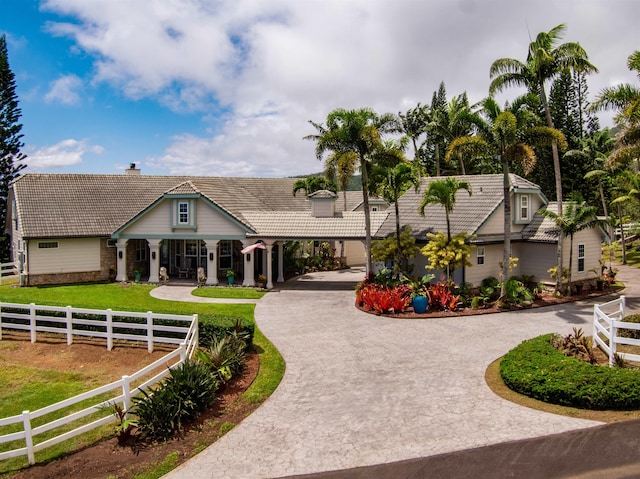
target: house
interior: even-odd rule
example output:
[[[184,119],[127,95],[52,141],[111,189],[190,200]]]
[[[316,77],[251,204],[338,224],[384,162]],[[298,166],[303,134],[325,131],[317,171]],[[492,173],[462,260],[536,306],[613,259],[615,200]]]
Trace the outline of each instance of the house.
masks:
[[[216,285],[229,269],[248,286],[253,286],[259,273],[267,276],[267,288],[284,279],[284,243],[296,240],[330,241],[338,248],[344,243],[348,264],[364,264],[364,216],[361,192],[347,192],[345,212],[343,195],[321,190],[306,197],[291,195],[296,178],[251,178],[142,175],[133,165],[125,174],[113,175],[87,174],[24,174],[12,183],[8,198],[7,232],[11,235],[12,255],[23,274],[23,285],[33,285],[132,279],[134,271],[141,271],[151,284],[159,282],[160,267],[166,269],[170,277],[195,278],[197,269],[205,268],[206,284]],[[453,275],[457,282],[466,281],[476,285],[489,276],[498,277],[502,253],[503,228],[502,175],[458,176],[472,185],[473,195],[460,191],[451,217],[452,233],[467,232],[474,235],[473,267],[462,268]],[[537,213],[539,208],[552,207],[537,185],[512,174],[512,256],[519,258],[518,268],[512,273],[532,275],[539,281],[551,281],[547,269],[555,265],[558,231],[551,221]],[[408,190],[398,201],[401,224],[411,226],[418,241],[424,242],[426,232],[446,231],[444,209],[437,205],[427,206],[424,217],[418,214],[418,207],[427,184],[437,178],[424,178],[418,191]],[[601,230],[586,230],[576,234],[573,279],[577,281],[593,277],[589,270],[599,267]],[[382,238],[395,233],[395,213],[382,199],[372,198],[370,204],[372,237]],[[415,258],[416,273],[425,269],[427,258]],[[564,264],[568,266],[568,239],[564,237]]]
[[[234,270],[244,285],[253,286],[258,273],[267,275],[267,287],[272,287],[274,280],[283,281],[283,243],[293,240],[318,240],[356,242],[364,241],[364,215],[362,211],[336,211],[336,195],[329,192],[319,192],[306,198],[291,195],[295,178],[233,178],[142,175],[133,165],[124,175],[80,174],[24,174],[12,183],[9,194],[6,226],[11,238],[13,259],[19,263],[26,286],[108,280],[115,272],[115,281],[131,280],[133,271],[141,271],[153,283],[158,283],[160,267],[165,267],[171,277],[195,277],[196,268],[205,268],[207,284],[215,285],[228,269]],[[372,228],[378,228],[386,216],[384,212],[372,213]],[[265,246],[265,250],[248,248],[258,242]]]
[[[478,286],[483,279],[491,276],[499,278],[503,256],[504,222],[503,185],[503,174],[457,176],[457,180],[469,182],[473,191],[471,196],[464,190],[458,191],[454,210],[450,216],[452,235],[464,232],[474,235],[470,242],[475,246],[470,259],[473,266],[460,268],[453,274],[456,283],[467,282]],[[547,270],[557,265],[557,242],[561,235],[559,230],[551,220],[540,215],[537,210],[548,208],[556,211],[557,203],[550,203],[537,185],[515,174],[511,174],[511,256],[519,259],[517,266],[512,272],[513,276],[525,275],[534,276],[536,281],[554,283]],[[428,183],[443,178],[429,177],[422,179],[418,190],[410,189],[398,200],[400,222],[402,226],[409,225],[417,241],[424,243],[426,233],[446,232],[446,221],[443,207],[439,205],[427,205],[422,216],[417,211]],[[583,230],[575,235],[572,280],[578,282],[594,278],[593,268],[599,271],[604,230],[598,228]],[[391,207],[388,217],[375,235],[380,239],[395,233],[395,213]],[[424,272],[428,262],[426,257],[420,256],[414,260],[414,273]],[[569,238],[563,238],[563,267],[569,268]]]

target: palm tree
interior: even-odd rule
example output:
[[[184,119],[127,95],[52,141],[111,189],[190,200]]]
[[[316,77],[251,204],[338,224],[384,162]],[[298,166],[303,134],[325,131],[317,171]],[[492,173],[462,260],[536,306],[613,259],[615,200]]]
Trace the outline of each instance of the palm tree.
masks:
[[[603,89],[597,96],[595,101],[591,104],[590,108],[594,111],[609,110],[618,110],[618,115],[615,122],[622,125],[640,121],[640,89],[630,84],[621,84],[616,86]],[[629,70],[635,71],[640,79],[640,51],[637,50],[628,57],[627,65]]]
[[[574,72],[588,73],[597,72],[597,68],[590,63],[585,50],[577,43],[569,42],[558,45],[558,42],[566,27],[563,23],[548,31],[539,33],[534,41],[530,42],[526,62],[510,58],[502,58],[495,61],[490,68],[490,76],[492,80],[489,91],[491,96],[509,86],[525,86],[529,92],[539,96],[543,107],[548,128],[554,128],[547,97],[545,84],[551,81],[567,70]],[[552,146],[552,151],[558,208],[558,215],[561,216],[563,211],[562,200],[562,181],[558,145],[554,142]],[[557,255],[558,271],[562,271],[562,242],[559,240]],[[561,274],[559,274],[556,283],[556,290],[561,289]]]
[[[409,138],[412,144],[414,153],[414,163],[419,164],[423,167],[425,166],[422,162],[422,143],[420,140],[421,136],[427,133],[427,128],[431,118],[429,106],[418,103],[416,107],[407,111],[406,113],[399,112],[398,115],[400,127],[400,131]]]
[[[337,152],[330,155],[328,157],[325,161],[325,169],[324,171],[325,177],[330,178],[337,182],[339,188],[343,193],[343,211],[347,211],[347,196],[346,192],[351,179],[355,173],[358,162],[358,156],[353,152],[349,152],[341,153]]]
[[[398,200],[412,185],[417,189],[419,186],[420,177],[419,170],[415,164],[411,164],[404,156],[401,149],[392,143],[387,143],[384,150],[378,154],[387,155],[386,162],[385,159],[378,159],[378,164],[373,167],[371,178],[371,183],[375,188],[378,194],[390,203],[394,203],[397,248],[394,268],[397,274],[399,272],[402,258],[401,234]]]
[[[591,107],[593,111],[612,110],[617,110],[616,123],[623,127],[617,138],[615,148],[606,166],[629,164],[629,162],[640,158],[640,88],[629,84],[622,84],[614,87],[606,88],[599,93]],[[628,57],[627,65],[630,71],[635,71],[640,79],[640,51],[637,50]]]
[[[420,215],[424,216],[425,207],[430,204],[438,204],[444,207],[447,227],[447,239],[451,241],[450,213],[453,211],[455,205],[457,192],[462,189],[466,190],[471,197],[472,193],[472,187],[467,181],[459,181],[454,177],[447,177],[446,179],[440,180],[435,180],[430,182],[424,194],[418,209]]]
[[[480,134],[476,136],[458,138],[451,143],[447,151],[447,156],[458,154],[462,151],[474,155],[498,157],[502,165],[503,179],[503,220],[504,230],[502,272],[502,294],[504,294],[505,282],[508,278],[511,250],[511,190],[509,164],[518,164],[526,174],[533,170],[537,160],[534,150],[526,139],[529,135],[531,143],[544,144],[553,141],[565,142],[563,134],[557,130],[546,127],[534,126],[540,121],[530,108],[536,104],[531,95],[526,95],[516,99],[512,105],[507,104],[504,112],[493,98],[487,98],[481,102],[483,116],[487,118],[479,127]]]
[[[356,110],[336,109],[329,113],[325,125],[309,121],[317,129],[317,134],[306,136],[303,138],[316,141],[316,156],[320,160],[326,152],[341,154],[351,152],[357,156],[362,178],[362,186],[365,222],[365,245],[367,252],[367,273],[373,270],[371,254],[371,222],[369,206],[369,171],[372,165],[374,153],[379,149],[381,142],[381,134],[393,131],[397,128],[396,119],[393,114],[378,115],[373,110],[366,108]]]
[[[546,217],[551,219],[558,227],[563,237],[569,236],[570,240],[568,283],[568,288],[569,294],[571,294],[572,278],[573,246],[574,235],[579,232],[584,230],[601,226],[604,222],[596,218],[596,208],[585,204],[579,197],[566,203],[563,214],[559,215],[555,212],[544,208],[538,212]],[[561,270],[558,270],[557,277],[562,277]],[[559,242],[563,241],[561,236]]]
[[[466,92],[458,97],[453,97],[446,108],[440,109],[435,111],[432,116],[431,129],[436,135],[444,140],[446,145],[458,138],[471,135],[476,127],[481,121],[480,117],[472,111]],[[466,175],[464,160],[464,156],[461,152],[456,158],[459,162],[461,175]]]
[[[292,192],[294,197],[299,190],[304,190],[306,195],[309,195],[320,190],[328,190],[336,193],[337,189],[335,182],[322,176],[312,175],[303,179],[297,180],[292,187]]]
[[[624,170],[618,178],[618,185],[617,189],[623,193],[618,196],[612,201],[612,205],[617,205],[618,209],[619,225],[621,233],[622,259],[624,264],[626,264],[626,250],[624,226],[624,221],[623,217],[624,207],[630,203],[638,202],[640,199],[640,174]]]

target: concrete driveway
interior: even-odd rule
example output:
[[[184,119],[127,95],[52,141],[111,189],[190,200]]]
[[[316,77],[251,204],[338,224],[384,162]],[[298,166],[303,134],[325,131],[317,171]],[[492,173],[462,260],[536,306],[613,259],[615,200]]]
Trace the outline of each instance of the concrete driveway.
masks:
[[[259,327],[281,352],[287,364],[285,378],[270,399],[232,431],[201,453],[166,476],[170,478],[246,478],[281,477],[361,467],[427,457],[598,426],[596,422],[549,414],[515,405],[496,396],[485,384],[484,373],[489,364],[525,339],[549,332],[568,333],[575,327],[583,327],[589,334],[594,301],[567,304],[518,312],[451,318],[409,320],[387,318],[363,313],[354,308],[353,285],[365,275],[360,269],[304,276],[265,296],[256,306],[256,320]],[[629,284],[626,291],[631,309],[638,310],[637,270],[620,268],[619,278]],[[580,461],[579,457],[568,457],[567,461]],[[387,477],[407,477],[390,473]]]

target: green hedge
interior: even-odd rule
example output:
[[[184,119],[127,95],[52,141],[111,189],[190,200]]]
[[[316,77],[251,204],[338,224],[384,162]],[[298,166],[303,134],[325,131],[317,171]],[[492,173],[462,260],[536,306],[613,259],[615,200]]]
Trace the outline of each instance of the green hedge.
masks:
[[[248,322],[236,317],[219,315],[215,315],[199,321],[199,346],[206,348],[210,347],[215,339],[218,340],[230,335],[239,334],[245,340],[248,349],[252,347],[255,330],[255,324]]]
[[[590,365],[575,358],[564,355],[550,344],[551,333],[525,341],[505,355],[500,364],[500,374],[505,383],[510,389],[527,396],[546,402],[585,409],[606,410],[627,410],[640,408],[640,370],[631,369],[611,368],[607,366]]]

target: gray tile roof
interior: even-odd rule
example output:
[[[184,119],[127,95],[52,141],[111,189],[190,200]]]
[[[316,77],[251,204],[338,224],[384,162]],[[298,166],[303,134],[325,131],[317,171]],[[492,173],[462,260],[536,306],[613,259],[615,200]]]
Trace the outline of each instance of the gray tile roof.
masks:
[[[536,211],[531,222],[524,228],[522,232],[523,239],[533,242],[550,243],[557,243],[560,236],[560,230],[555,224],[552,219],[545,217]],[[546,209],[553,211],[557,211],[558,206],[558,202],[551,202],[547,204]]]
[[[28,173],[17,179],[12,186],[18,209],[18,216],[24,238],[108,236],[166,193],[187,193],[200,192],[242,222],[246,223],[240,212],[241,210],[284,211],[310,211],[310,205],[304,196],[294,197],[292,193],[295,178],[244,178],[132,175],[64,174],[34,174]]]
[[[309,212],[277,211],[270,212],[258,211],[243,211],[242,214],[258,233],[250,236],[269,238],[300,239],[305,238],[328,239],[363,239],[365,230],[364,212],[344,212],[339,215],[332,217],[314,218]],[[371,231],[376,231],[388,216],[388,212],[371,212]]]
[[[503,175],[499,174],[490,175],[468,175],[455,177],[460,181],[467,181],[472,187],[471,197],[465,189],[457,192],[455,208],[450,216],[451,231],[453,235],[463,232],[475,234],[480,227],[498,207],[502,201]],[[417,238],[424,239],[426,233],[446,232],[446,219],[444,209],[441,205],[428,205],[424,211],[424,216],[419,215],[418,208],[429,183],[436,180],[441,180],[446,177],[429,177],[423,178],[417,192],[412,187],[398,201],[401,228],[408,224]],[[389,208],[390,213],[387,219],[375,234],[379,239],[395,233],[395,213],[394,208]],[[537,185],[512,173],[511,180],[512,188],[533,189],[540,189]]]

